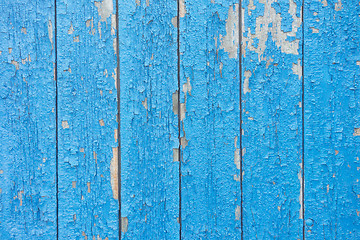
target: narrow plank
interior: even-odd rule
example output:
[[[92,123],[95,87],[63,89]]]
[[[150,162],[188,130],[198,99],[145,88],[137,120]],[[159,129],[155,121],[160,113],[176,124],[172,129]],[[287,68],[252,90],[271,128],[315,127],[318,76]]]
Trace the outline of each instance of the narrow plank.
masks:
[[[242,144],[243,166],[243,229],[244,239],[302,239],[302,215],[303,211],[302,200],[302,111],[301,107],[302,95],[302,73],[301,61],[302,57],[301,26],[301,0],[254,0],[245,0],[243,4],[243,24],[242,99],[243,133]]]
[[[360,85],[360,7],[358,1],[314,1],[306,0],[304,10],[305,32],[305,62],[304,66],[305,90],[305,203],[306,239],[360,239],[360,148],[360,112],[359,107]]]
[[[15,1],[1,1],[0,6],[1,17],[0,26],[0,131],[0,239],[51,239],[56,237],[56,188],[55,181],[56,163],[55,110],[54,52],[54,1],[13,0]]]
[[[57,5],[58,77],[58,97],[59,165],[58,169],[59,183],[59,239],[117,239],[119,234],[118,221],[118,193],[117,170],[118,137],[116,120],[117,112],[116,69],[117,65],[116,48],[116,4],[113,0],[94,1],[76,0],[78,1],[58,0]]]
[[[237,1],[219,1],[199,0],[195,1],[180,1],[180,22],[181,80],[180,88],[181,96],[180,102],[182,159],[181,166],[181,191],[182,239],[241,239],[241,228],[240,213],[241,207],[240,184],[240,157],[239,153],[240,133],[239,87],[240,89],[239,68],[239,6]]]
[[[120,59],[121,119],[121,199],[122,239],[179,239],[179,177],[178,146],[178,119],[173,110],[173,96],[175,107],[177,107],[176,92],[178,84],[177,79],[177,31],[175,26],[177,3],[172,0],[151,0],[145,1],[119,1],[119,37]]]

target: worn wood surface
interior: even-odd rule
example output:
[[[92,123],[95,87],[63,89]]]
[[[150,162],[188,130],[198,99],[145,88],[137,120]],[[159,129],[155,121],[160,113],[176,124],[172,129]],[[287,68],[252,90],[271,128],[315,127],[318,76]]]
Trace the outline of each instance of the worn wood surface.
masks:
[[[242,93],[242,127],[244,135],[241,142],[243,166],[243,229],[244,239],[287,239],[302,239],[302,174],[301,170],[302,158],[302,112],[301,108],[302,94],[302,74],[301,62],[302,58],[301,33],[301,1],[286,0],[276,1],[243,1],[243,10]]]
[[[0,1],[0,8],[0,113],[0,239],[50,239],[56,236],[56,177],[55,96],[54,65],[55,56],[54,41],[54,1],[18,1]]]
[[[59,162],[58,166],[59,212],[58,218],[60,239],[94,239],[116,239],[118,235],[118,190],[117,167],[118,140],[116,116],[117,112],[116,69],[117,65],[116,50],[116,28],[115,1],[107,0],[100,2],[80,0],[73,1],[63,0],[57,0],[57,52],[58,72],[57,76],[58,86],[58,133]]]
[[[240,141],[239,80],[239,5],[234,1],[218,1],[214,3],[205,1],[180,1],[180,54],[181,58],[180,73],[180,85],[181,149],[182,153],[181,164],[181,193],[182,239],[215,239],[224,238],[239,239],[241,235],[240,207],[241,203],[240,190],[240,166],[239,145]]]
[[[142,1],[120,2],[119,9],[119,40],[120,56],[121,118],[121,218],[123,239],[178,239],[179,229],[179,169],[177,99],[177,31],[175,26],[177,3],[172,0],[152,0],[150,1]]]
[[[359,90],[360,76],[360,4],[355,1],[328,1],[316,2],[306,0],[304,8],[305,30],[305,61],[304,68],[305,84],[305,129],[305,207],[306,239],[360,239],[360,160],[360,130]]]
[[[209,0],[100,0],[6,1],[0,3],[0,206],[0,239],[183,239],[360,239],[360,164],[359,157],[360,135],[359,92],[360,70],[360,4],[353,0],[245,0],[241,1]]]

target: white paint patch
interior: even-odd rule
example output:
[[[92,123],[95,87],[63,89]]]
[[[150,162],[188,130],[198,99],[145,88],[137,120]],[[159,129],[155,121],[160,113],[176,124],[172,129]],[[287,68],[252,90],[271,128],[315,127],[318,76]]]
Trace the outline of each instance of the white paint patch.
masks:
[[[252,12],[252,11],[256,9],[256,5],[255,7],[254,2],[253,0],[249,0],[248,9],[247,7],[248,11],[248,15],[251,16]]]
[[[111,181],[111,185],[113,194],[113,198],[117,200],[118,198],[118,149],[117,147],[113,147],[112,149],[113,155],[110,165]]]
[[[298,174],[298,178],[300,183],[300,189],[299,200],[300,206],[299,215],[299,219],[303,219],[303,215],[304,209],[303,202],[302,198],[303,200],[303,180],[302,176],[303,166],[301,162],[300,165],[299,163],[300,169]]]
[[[299,80],[301,79],[302,75],[302,70],[301,61],[299,58],[297,64],[293,63],[292,66],[292,68],[293,74],[298,75]]]
[[[235,210],[235,220],[240,220],[241,214],[241,210],[240,206],[237,205],[236,209]]]
[[[179,4],[179,13],[180,17],[185,17],[186,11],[185,0],[178,0],[180,1]]]
[[[296,17],[296,12],[297,6],[293,0],[289,0],[289,8],[288,12],[292,17],[293,20],[292,25],[292,30],[289,32],[283,32],[281,29],[282,18],[280,13],[279,15],[271,5],[277,0],[259,0],[260,3],[264,4],[264,11],[262,15],[256,18],[256,25],[255,32],[256,33],[252,34],[250,28],[247,29],[248,33],[248,36],[243,36],[244,45],[244,51],[247,48],[248,50],[258,53],[259,61],[262,60],[262,56],[266,48],[266,43],[270,34],[277,47],[280,48],[282,53],[298,55],[299,44],[300,40],[296,39],[293,41],[286,40],[290,37],[296,37],[296,34],[301,25],[301,17]],[[258,41],[257,47],[255,47],[254,40],[257,39]],[[244,31],[245,29],[243,24]]]
[[[251,71],[248,70],[244,72],[244,78],[245,76],[243,91],[244,94],[252,92],[251,91],[251,89],[249,87],[249,80],[252,75]]]
[[[98,9],[98,13],[101,18],[100,21],[105,22],[110,15],[112,14],[113,10],[113,0],[104,0],[101,2],[95,2],[95,5]]]
[[[343,8],[341,0],[337,0],[339,1],[335,4],[335,11],[341,11]]]
[[[228,14],[228,18],[227,18],[225,27],[226,29],[226,36],[222,36],[220,33],[220,40],[221,44],[220,49],[222,49],[229,54],[229,58],[237,58],[238,49],[239,41],[239,26],[238,22],[239,12],[239,5],[237,4],[233,4],[235,5],[229,7]]]
[[[51,20],[49,20],[48,23],[48,33],[49,39],[51,43],[52,47],[52,51],[54,49],[53,38],[53,28]]]

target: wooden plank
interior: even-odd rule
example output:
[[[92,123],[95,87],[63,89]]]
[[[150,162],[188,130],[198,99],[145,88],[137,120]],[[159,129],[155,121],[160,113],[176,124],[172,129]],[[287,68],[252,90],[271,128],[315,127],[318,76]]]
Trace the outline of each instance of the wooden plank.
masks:
[[[117,112],[116,70],[117,66],[116,47],[116,4],[112,0],[94,1],[76,0],[78,1],[58,0],[57,5],[58,88],[58,97],[59,165],[58,169],[59,181],[59,239],[100,239],[118,239],[118,190],[117,167],[118,140],[116,116]]]
[[[180,1],[180,26],[181,82],[180,87],[181,97],[180,101],[182,161],[181,170],[181,191],[182,239],[240,239],[241,234],[240,208],[241,204],[240,187],[240,157],[239,153],[240,133],[239,89],[240,85],[239,72],[239,6],[236,1],[218,1],[199,0],[195,1]]]
[[[306,235],[307,239],[360,239],[360,160],[360,130],[359,90],[360,76],[360,7],[358,1],[343,1],[333,0],[318,2],[306,0],[304,10],[305,32],[305,62],[304,66],[305,90],[305,205]]]
[[[243,30],[242,93],[242,109],[243,133],[242,144],[243,166],[243,229],[244,239],[287,239],[302,239],[302,213],[303,209],[302,202],[302,111],[301,107],[302,95],[302,72],[301,62],[302,58],[301,33],[301,0],[258,0],[254,1],[248,0],[243,2]]]
[[[178,84],[177,79],[177,31],[175,26],[177,3],[172,0],[151,0],[145,1],[119,1],[119,37],[120,59],[121,119],[121,203],[122,233],[123,239],[179,239],[179,176],[178,145],[178,119],[173,110],[173,97],[175,109],[177,107],[176,92]]]
[[[13,1],[1,1],[0,36],[0,140],[1,144],[0,151],[0,239],[53,239],[56,235],[56,187],[55,183],[56,161],[55,115],[54,46],[54,1],[45,1],[15,0]]]

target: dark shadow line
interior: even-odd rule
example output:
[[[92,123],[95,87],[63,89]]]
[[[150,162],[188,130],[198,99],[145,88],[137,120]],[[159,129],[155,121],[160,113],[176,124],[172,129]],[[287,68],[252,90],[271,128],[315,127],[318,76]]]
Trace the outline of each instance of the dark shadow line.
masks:
[[[301,239],[305,240],[305,172],[305,155],[304,151],[305,147],[305,101],[304,103],[305,97],[305,87],[304,66],[304,57],[305,51],[304,47],[305,43],[305,37],[304,28],[305,30],[304,23],[304,12],[305,2],[306,1],[302,0],[301,16],[302,26],[302,106],[302,157],[302,200],[301,198],[302,204],[302,216],[303,222],[302,220],[303,227],[302,225],[303,238]]]
[[[179,176],[178,174],[179,182],[179,220],[178,218],[179,226],[179,239],[181,240],[182,238],[182,214],[181,216],[182,210],[182,200],[181,187],[182,189],[181,182],[181,165],[182,161],[181,146],[181,127],[180,106],[181,108],[180,99],[180,83],[181,85],[180,76],[180,46],[180,0],[177,0],[177,72],[178,90],[177,88],[178,94],[178,114],[177,112],[178,118],[178,137],[179,145],[178,149],[179,169]]]
[[[55,133],[56,143],[56,177],[55,175],[56,181],[55,179],[56,185],[56,239],[59,239],[59,189],[58,184],[59,180],[58,173],[58,158],[59,147],[58,140],[58,76],[57,71],[58,73],[57,56],[57,4],[57,0],[54,0],[54,15],[55,13],[54,20],[54,26],[55,32],[54,36],[55,36],[54,42],[55,58],[55,67],[54,65],[55,71],[54,75],[55,81],[55,116],[56,120],[55,121],[56,129]]]
[[[241,239],[243,239],[243,178],[242,174],[243,168],[242,145],[242,53],[242,30],[243,32],[242,25],[242,0],[239,0],[239,17],[238,21],[239,29],[239,99],[240,119],[240,131],[239,140],[240,144],[239,148],[240,148],[239,152],[240,156],[240,173],[239,175],[240,179],[240,183],[241,207],[241,214],[240,218],[241,224]]]
[[[123,238],[122,237],[122,225],[121,204],[121,133],[120,135],[121,129],[121,123],[120,106],[121,108],[120,101],[120,57],[119,52],[120,54],[119,45],[120,41],[119,40],[119,4],[118,0],[115,1],[116,5],[116,53],[117,69],[116,76],[117,98],[117,119],[118,127],[117,125],[118,131],[117,129],[118,149],[118,160],[117,158],[118,164],[118,168],[117,172],[118,176],[118,223],[119,230],[118,228],[119,239]]]

